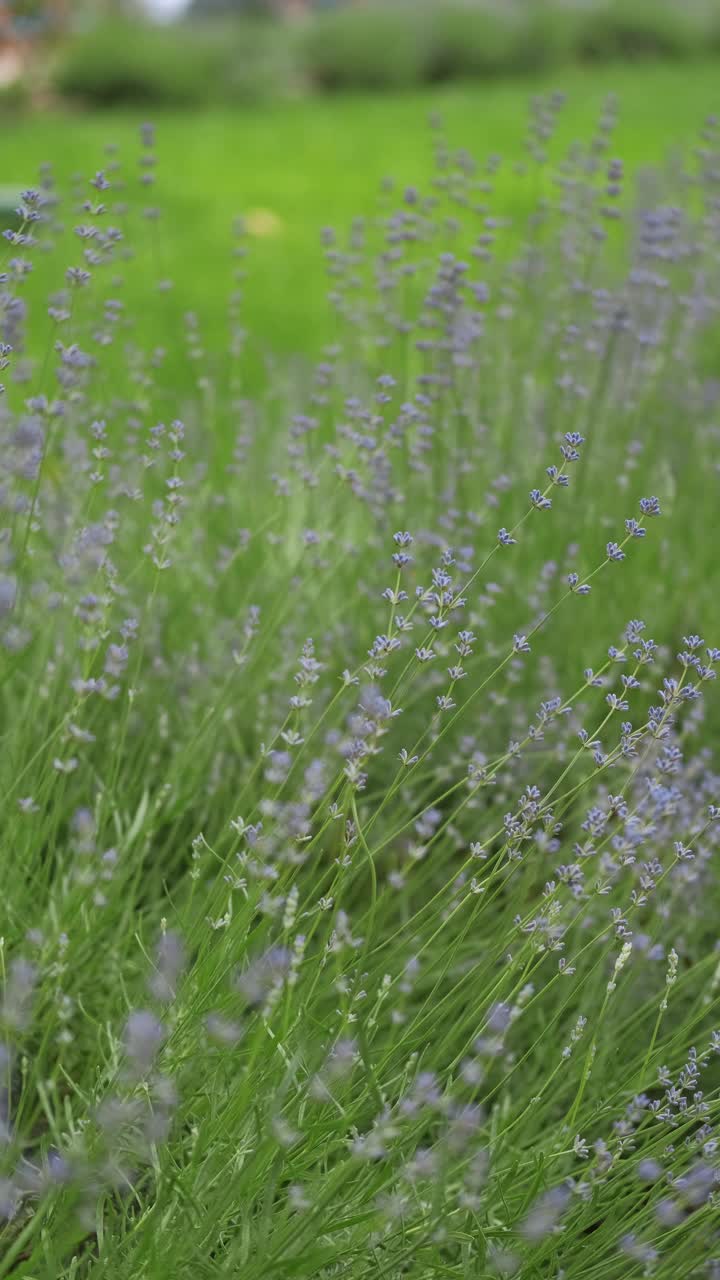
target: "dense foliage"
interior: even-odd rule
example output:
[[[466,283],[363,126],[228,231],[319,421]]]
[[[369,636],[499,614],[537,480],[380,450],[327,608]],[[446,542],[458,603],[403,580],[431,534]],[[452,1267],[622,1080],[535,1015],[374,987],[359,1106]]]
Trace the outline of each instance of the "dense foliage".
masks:
[[[125,103],[194,107],[221,102],[230,103],[257,102],[292,92],[298,78],[290,46],[281,29],[247,19],[229,27],[222,23],[191,23],[175,26],[154,26],[135,20],[116,18],[98,23],[63,43],[52,69],[53,87],[66,97],[105,108]]]
[[[534,212],[517,226],[492,204],[500,157],[478,162],[431,122],[437,172],[429,189],[383,187],[375,213],[322,236],[337,338],[314,369],[275,367],[263,395],[251,397],[246,381],[244,225],[237,223],[225,345],[209,350],[198,314],[178,315],[162,267],[154,129],[142,126],[139,164],[108,149],[103,168],[60,193],[47,166],[7,232],[0,301],[4,394],[0,402],[0,600],[3,833],[0,1276],[61,1280],[187,1277],[597,1277],[718,1275],[719,957],[717,930],[720,793],[703,704],[712,701],[720,617],[708,538],[717,505],[720,395],[714,369],[720,260],[720,130],[709,120],[685,155],[629,184],[611,145],[617,107],[609,100],[592,138],[555,160],[552,143],[562,96],[534,101],[521,168]],[[142,346],[124,296],[137,244],[158,246],[143,296],[157,340]],[[193,374],[191,395],[165,373],[180,343]]]
[[[137,19],[106,22],[83,28],[61,49],[54,75],[55,85],[63,94],[104,105],[117,102],[183,103],[257,101],[317,90],[399,89],[429,83],[538,73],[573,62],[588,63],[659,58],[694,59],[720,51],[720,9],[710,0],[597,0],[477,0],[371,0],[367,3],[319,7],[297,23],[264,21],[246,5],[229,12],[227,6],[204,6],[191,10],[192,21],[174,26],[142,28]]]

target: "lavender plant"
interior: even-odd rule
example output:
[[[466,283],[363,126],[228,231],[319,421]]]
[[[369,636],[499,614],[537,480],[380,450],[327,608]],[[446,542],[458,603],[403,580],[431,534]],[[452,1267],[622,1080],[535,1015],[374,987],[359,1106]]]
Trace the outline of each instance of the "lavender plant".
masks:
[[[491,202],[499,158],[480,164],[431,124],[438,168],[430,191],[384,187],[375,214],[323,239],[338,339],[309,370],[271,368],[259,395],[248,385],[243,226],[238,223],[225,347],[206,350],[201,316],[175,314],[161,256],[154,129],[142,127],[138,168],[114,154],[62,197],[47,167],[7,232],[0,309],[4,394],[0,403],[3,873],[0,1135],[1,1278],[326,1277],[712,1277],[720,1272],[717,870],[720,794],[704,700],[720,659],[713,576],[699,572],[717,483],[717,391],[709,372],[717,342],[720,140],[712,120],[688,153],[630,189],[609,145],[617,107],[610,100],[593,138],[554,159],[559,96],[534,103],[522,165],[528,184],[527,227],[511,227]],[[158,342],[143,346],[122,298],[126,277],[143,270]]]

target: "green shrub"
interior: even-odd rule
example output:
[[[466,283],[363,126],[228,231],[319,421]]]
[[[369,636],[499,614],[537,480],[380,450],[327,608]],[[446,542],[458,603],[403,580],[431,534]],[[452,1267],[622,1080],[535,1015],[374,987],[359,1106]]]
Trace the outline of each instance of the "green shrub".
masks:
[[[720,49],[720,4],[711,0],[627,0],[471,0],[370,0],[369,4],[341,6],[317,12],[302,26],[242,17],[208,17],[169,27],[147,26],[128,20],[103,21],[72,39],[63,50],[55,74],[55,85],[63,94],[103,106],[130,102],[191,107],[210,102],[256,102],[307,87],[328,91],[402,89],[426,83],[532,73],[579,60],[607,61],[647,57],[689,58]]]
[[[430,81],[480,77],[540,70],[570,60],[573,53],[574,21],[553,3],[509,5],[503,8],[452,0],[428,7],[427,14],[430,47],[423,78]]]
[[[559,5],[555,0],[540,0],[536,3],[523,3],[521,13],[516,13],[511,51],[512,71],[516,73],[533,72],[572,62],[576,56],[578,28],[584,14],[573,6]]]
[[[433,9],[428,6],[425,16],[429,36],[423,78],[431,82],[470,77],[495,75],[506,71],[511,63],[516,25],[506,11],[459,4],[442,4]]]
[[[681,3],[677,0],[606,0],[602,4],[584,14],[578,24],[576,51],[579,57],[601,61],[644,57],[687,58],[707,51],[707,40],[713,20],[713,8],[703,3]]]
[[[5,116],[19,112],[27,107],[30,101],[30,90],[26,81],[20,78],[7,85],[0,86],[0,121]]]
[[[192,23],[171,27],[141,26],[138,22],[116,21],[100,23],[71,41],[64,51],[55,71],[55,87],[66,96],[77,97],[102,107],[131,102],[176,106],[196,106],[213,101],[254,100],[280,91],[287,80],[287,40],[278,40],[276,32],[265,24],[246,21],[235,23]]]
[[[406,87],[422,82],[429,59],[430,35],[427,22],[404,6],[373,4],[366,7],[334,10],[317,16],[306,27],[298,43],[301,64],[312,84],[326,90]]]
[[[672,0],[598,0],[594,3],[571,4],[558,0],[506,0],[501,4],[468,0],[390,0],[385,4],[375,3],[316,14],[301,36],[301,60],[311,83],[322,89],[404,87],[415,84],[539,71],[579,59],[611,60],[641,57],[691,57],[720,45],[720,17],[714,5],[697,0],[681,5]]]
[[[202,41],[191,41],[185,31],[147,27],[139,30],[139,24],[125,21],[115,21],[100,24],[75,38],[65,50],[56,71],[56,86],[64,94],[85,99],[99,105],[115,105],[129,101],[193,105],[205,100],[217,82],[218,56],[213,44]]]
[[[228,101],[250,103],[281,97],[297,91],[300,81],[296,58],[294,43],[280,25],[260,20],[247,19],[225,25],[223,39],[226,58],[222,85],[223,95]]]

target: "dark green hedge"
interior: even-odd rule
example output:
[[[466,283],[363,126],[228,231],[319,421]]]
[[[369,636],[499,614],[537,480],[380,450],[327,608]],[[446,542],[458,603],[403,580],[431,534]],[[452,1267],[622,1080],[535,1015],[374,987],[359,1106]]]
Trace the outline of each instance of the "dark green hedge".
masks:
[[[215,101],[254,101],[305,91],[403,88],[442,81],[525,74],[575,62],[625,59],[706,57],[720,51],[720,0],[530,0],[374,0],[320,12],[301,25],[243,19],[189,22],[171,27],[143,27],[136,21],[102,23],[70,40],[61,53],[55,69],[54,86],[63,94],[101,105],[131,102],[194,106]]]

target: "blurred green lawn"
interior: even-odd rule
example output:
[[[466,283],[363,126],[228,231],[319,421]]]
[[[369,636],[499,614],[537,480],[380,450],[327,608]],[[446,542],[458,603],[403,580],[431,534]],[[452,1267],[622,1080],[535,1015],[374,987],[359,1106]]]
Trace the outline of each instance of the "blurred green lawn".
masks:
[[[631,171],[660,161],[673,145],[692,142],[705,117],[720,106],[718,63],[570,70],[551,79],[471,85],[396,95],[325,98],[244,110],[156,115],[158,138],[158,187],[144,202],[161,205],[163,216],[156,229],[142,223],[147,253],[155,259],[144,275],[134,272],[125,295],[129,309],[144,313],[158,343],[169,339],[157,330],[159,310],[150,322],[141,292],[150,278],[170,277],[175,284],[173,311],[197,310],[208,338],[220,332],[229,285],[231,226],[235,215],[261,210],[274,217],[258,216],[249,263],[246,322],[258,350],[315,354],[333,334],[319,243],[319,229],[327,223],[345,229],[354,216],[373,213],[380,182],[389,174],[401,184],[426,184],[433,166],[427,118],[434,110],[444,116],[451,144],[466,148],[481,160],[494,152],[509,160],[497,179],[494,212],[522,216],[528,186],[512,174],[512,163],[521,157],[530,97],[553,88],[568,93],[558,144],[587,139],[606,93],[615,92],[620,99],[621,119],[611,147]],[[104,163],[103,145],[116,142],[134,176],[141,115],[123,111],[106,115],[54,112],[17,119],[2,130],[0,183],[31,183],[41,162],[49,159],[62,179],[76,172],[89,176]],[[71,261],[80,260],[77,243]]]

